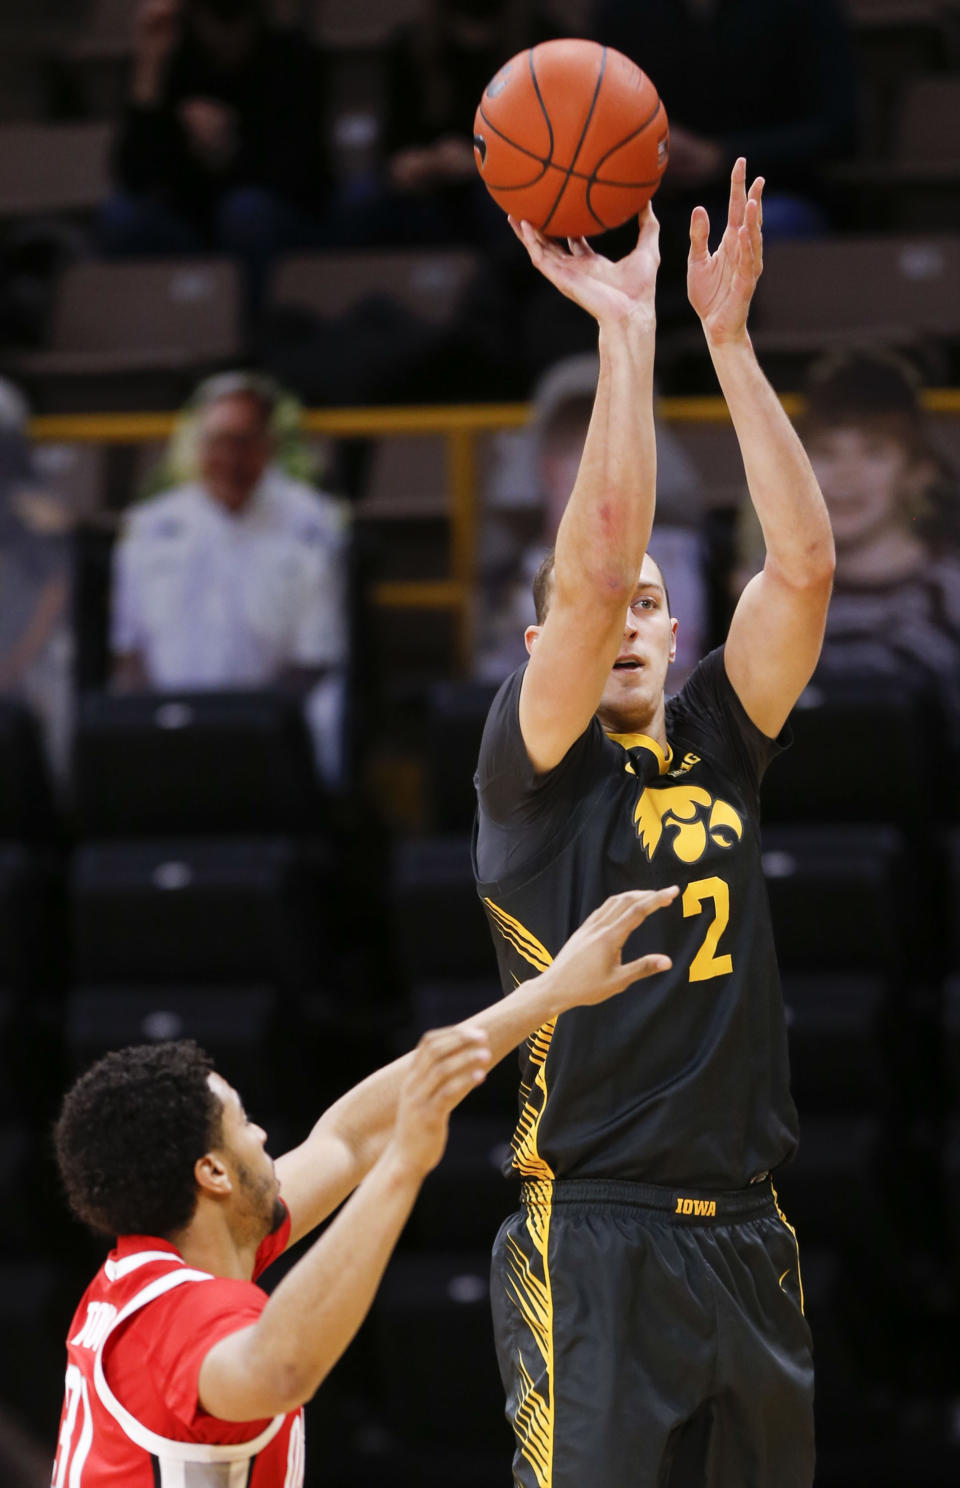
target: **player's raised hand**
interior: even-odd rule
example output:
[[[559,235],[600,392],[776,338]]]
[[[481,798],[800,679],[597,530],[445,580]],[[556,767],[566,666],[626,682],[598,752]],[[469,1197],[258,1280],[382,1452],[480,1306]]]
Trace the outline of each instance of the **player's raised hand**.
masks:
[[[690,303],[700,318],[709,341],[719,345],[742,338],[746,332],[747,313],[762,270],[762,195],[764,180],[758,176],[746,190],[746,161],[741,157],[735,162],[732,172],[727,224],[717,251],[711,255],[708,244],[710,225],[706,209],[698,205],[691,215],[687,284]]]
[[[679,889],[674,886],[652,891],[629,891],[610,897],[584,921],[555,958],[548,974],[561,984],[555,988],[561,1008],[597,1004],[624,990],[636,981],[670,968],[673,962],[663,954],[649,954],[629,962],[622,961],[623,947],[630,934],[652,914],[676,899]]]
[[[482,1031],[467,1024],[428,1031],[419,1041],[399,1096],[393,1134],[389,1146],[390,1151],[405,1164],[424,1175],[440,1161],[446,1145],[449,1115],[456,1105],[485,1078],[491,1063],[490,1043]]]
[[[567,249],[558,241],[546,237],[528,222],[509,218],[512,229],[526,249],[534,266],[563,294],[582,307],[601,324],[623,322],[639,317],[652,322],[656,281],[659,264],[659,222],[648,202],[640,215],[638,241],[631,253],[616,262],[594,252],[585,239],[569,239]]]

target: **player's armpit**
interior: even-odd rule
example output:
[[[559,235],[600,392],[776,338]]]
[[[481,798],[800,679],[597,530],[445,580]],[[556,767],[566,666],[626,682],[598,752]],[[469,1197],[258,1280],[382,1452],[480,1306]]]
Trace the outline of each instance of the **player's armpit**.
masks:
[[[569,598],[555,591],[543,626],[539,628],[523,680],[519,703],[519,720],[525,747],[536,772],[543,773],[555,767],[586,729],[596,711],[623,638],[625,617],[631,594],[625,590],[610,599],[586,592],[581,598]]]
[[[303,1402],[303,1381],[295,1378],[289,1365],[272,1366],[258,1345],[258,1325],[253,1325],[229,1334],[213,1345],[202,1362],[198,1377],[198,1396],[201,1407],[212,1416],[225,1421],[259,1423],[296,1407]]]
[[[725,669],[730,682],[751,721],[768,737],[776,738],[816,667],[821,649],[832,584],[832,569],[801,587],[781,580],[769,559],[763,571],[750,581],[742,593],[733,617],[724,650]]]

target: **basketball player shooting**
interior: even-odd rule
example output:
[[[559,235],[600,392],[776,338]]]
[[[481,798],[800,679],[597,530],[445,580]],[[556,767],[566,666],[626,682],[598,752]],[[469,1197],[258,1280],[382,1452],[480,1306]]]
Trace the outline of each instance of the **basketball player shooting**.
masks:
[[[491,708],[479,756],[474,865],[506,988],[549,961],[575,927],[612,891],[678,882],[681,894],[656,920],[656,941],[673,963],[629,999],[571,1011],[544,1025],[525,1045],[512,1165],[523,1176],[522,1209],[506,1221],[495,1243],[492,1297],[499,1358],[515,1440],[514,1479],[524,1488],[809,1488],[813,1473],[813,1371],[795,1235],[779,1211],[770,1176],[796,1150],[798,1121],[790,1094],[783,1005],[760,857],[759,788],[766,767],[788,741],[783,725],[818,661],[835,559],[826,508],[804,450],[756,360],[747,331],[748,311],[762,265],[762,179],[747,188],[744,159],[732,171],[727,225],[716,253],[709,253],[707,213],[698,207],[691,219],[687,286],[733,423],[766,546],[766,562],[739,600],[725,644],[702,660],[678,696],[664,697],[679,622],[670,614],[666,577],[646,552],[654,516],[656,472],[653,394],[658,227],[651,208],[643,210],[635,251],[614,264],[576,240],[566,250],[523,223],[512,223],[537,269],[598,321],[600,374],[582,461],[555,543],[534,584],[538,621],[525,632],[529,661],[504,683]],[[631,954],[650,948],[643,926],[631,939]]]
[[[273,1163],[265,1151],[266,1133],[246,1114],[239,1096],[196,1045],[187,1041],[113,1051],[87,1071],[67,1094],[56,1130],[57,1157],[64,1186],[74,1214],[97,1232],[120,1237],[79,1304],[68,1334],[68,1366],[52,1488],[300,1488],[304,1477],[303,1403],[311,1398],[362,1322],[425,1176],[443,1154],[450,1112],[523,1037],[582,998],[605,998],[671,964],[657,953],[622,964],[621,947],[638,924],[677,895],[674,885],[656,892],[635,891],[610,899],[580,929],[551,967],[466,1023],[426,1034],[415,1051],[362,1082],[328,1110],[302,1145]],[[352,1193],[341,1212],[268,1298],[253,1282],[284,1250],[322,1222]]]

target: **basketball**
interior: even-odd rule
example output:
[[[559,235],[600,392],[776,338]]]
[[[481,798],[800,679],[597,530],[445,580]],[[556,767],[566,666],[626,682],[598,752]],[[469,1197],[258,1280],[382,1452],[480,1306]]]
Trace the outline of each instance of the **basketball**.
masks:
[[[669,135],[666,114],[654,84],[637,65],[617,50],[578,38],[547,41],[513,57],[496,74],[483,93],[474,120],[475,159],[482,178],[493,199],[506,212],[554,237],[588,237],[619,225],[638,212],[657,189],[668,159]]]

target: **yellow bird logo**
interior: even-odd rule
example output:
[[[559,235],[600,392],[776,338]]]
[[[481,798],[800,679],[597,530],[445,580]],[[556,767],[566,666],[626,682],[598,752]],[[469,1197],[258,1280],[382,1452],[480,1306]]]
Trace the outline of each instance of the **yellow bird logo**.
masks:
[[[703,855],[709,840],[721,848],[731,848],[743,835],[743,822],[733,807],[721,799],[715,799],[701,787],[689,785],[664,788],[647,787],[639,798],[634,815],[639,838],[648,860],[652,861],[661,843],[665,830],[673,829],[672,846],[677,859],[688,864],[696,863]]]

